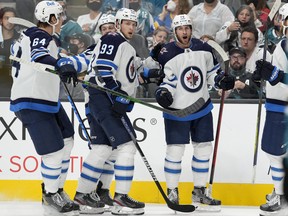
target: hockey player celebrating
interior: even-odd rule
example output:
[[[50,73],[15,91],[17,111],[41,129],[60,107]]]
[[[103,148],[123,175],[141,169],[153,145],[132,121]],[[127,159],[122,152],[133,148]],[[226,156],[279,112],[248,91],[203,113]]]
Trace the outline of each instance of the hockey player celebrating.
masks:
[[[117,148],[117,152],[115,164],[115,175],[116,185],[113,203],[112,214],[121,215],[135,215],[144,214],[144,210],[145,204],[137,201],[128,196],[133,178],[134,168],[134,158],[136,151],[135,146],[128,132],[122,123],[121,118],[123,117],[129,126],[131,131],[135,133],[126,112],[133,107],[129,100],[118,96],[111,95],[105,92],[88,87],[90,113],[95,120],[93,124],[93,139],[90,151],[83,164],[81,175],[78,184],[77,193],[73,199],[81,204],[87,204],[88,208],[92,198],[96,195],[94,191],[97,182],[103,172],[105,161],[107,161],[112,154],[112,150]],[[84,78],[91,82],[105,87],[131,96],[135,95],[138,82],[136,72],[134,65],[136,54],[135,49],[129,44],[127,40],[131,39],[135,32],[137,24],[137,16],[135,11],[127,8],[122,8],[117,11],[116,16],[116,23],[117,33],[110,33],[103,36],[95,47],[91,62],[88,69],[89,74]]]
[[[74,131],[73,127],[59,100],[59,92],[60,80],[69,84],[71,80],[76,85],[77,78],[77,74],[70,60],[63,58],[57,59],[58,49],[52,37],[56,27],[60,27],[63,21],[62,15],[63,9],[59,3],[52,1],[42,1],[35,7],[35,16],[38,21],[37,27],[29,28],[23,32],[19,40],[11,47],[12,55],[27,61],[56,66],[59,76],[51,73],[39,71],[27,64],[18,63],[14,62],[12,70],[13,83],[11,93],[11,97],[10,110],[22,121],[23,125],[27,128],[36,150],[41,157],[41,172],[43,181],[42,188],[42,203],[44,207],[52,207],[46,209],[58,211],[52,215],[69,215],[78,214],[79,206],[71,201],[68,196],[63,190],[69,166],[70,156],[74,143],[73,137]]]
[[[165,161],[164,167],[167,187],[168,198],[175,203],[179,203],[178,186],[181,170],[182,157],[185,149],[185,145],[189,144],[191,135],[194,152],[192,159],[192,168],[194,184],[194,189],[192,192],[192,198],[193,204],[197,205],[199,210],[220,210],[221,201],[208,196],[206,192],[206,185],[209,172],[209,161],[212,150],[213,133],[212,110],[213,106],[210,99],[207,87],[207,82],[219,89],[228,90],[233,88],[235,82],[233,77],[225,75],[215,57],[212,53],[212,48],[206,43],[197,39],[192,39],[192,26],[190,18],[186,15],[177,15],[173,20],[172,25],[175,41],[169,43],[162,48],[158,57],[159,62],[164,70],[165,76],[163,82],[155,92],[155,96],[158,103],[164,108],[181,109],[187,107],[196,101],[199,97],[203,97],[207,103],[197,112],[183,118],[177,117],[164,113],[165,131],[167,145]]]
[[[273,53],[273,59],[272,64],[264,60],[258,60],[256,63],[256,70],[253,75],[255,81],[260,83],[261,77],[266,80],[266,101],[265,105],[266,109],[266,117],[261,144],[261,148],[267,155],[270,161],[271,172],[274,189],[273,193],[266,197],[268,198],[267,203],[260,206],[261,215],[280,214],[281,211],[288,208],[288,204],[284,197],[283,183],[285,172],[283,165],[283,159],[287,154],[287,146],[288,140],[286,135],[285,137],[285,128],[287,128],[288,121],[285,117],[285,109],[287,109],[288,99],[288,88],[281,83],[288,83],[287,74],[288,62],[287,58],[288,52],[288,5],[286,2],[279,10],[279,15],[281,18],[282,24],[281,28],[285,37],[278,43]]]

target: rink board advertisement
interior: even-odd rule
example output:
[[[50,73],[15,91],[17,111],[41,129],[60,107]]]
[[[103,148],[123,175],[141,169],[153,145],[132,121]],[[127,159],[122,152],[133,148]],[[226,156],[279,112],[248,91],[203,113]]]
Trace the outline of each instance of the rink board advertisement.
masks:
[[[248,198],[250,193],[254,193],[252,199],[239,202],[248,205],[255,205],[262,202],[263,197],[262,195],[270,192],[272,186],[270,177],[267,173],[269,168],[268,160],[261,149],[261,135],[265,118],[265,109],[263,105],[261,120],[259,143],[259,148],[256,178],[255,184],[252,184],[253,165],[253,157],[255,142],[257,111],[257,104],[225,104],[222,120],[213,186],[215,189],[214,193],[222,198],[223,203],[235,205],[237,197],[233,198],[233,194],[245,193]],[[7,196],[6,191],[11,187],[10,191],[18,184],[24,187],[36,188],[38,194],[38,186],[34,186],[41,181],[40,169],[41,159],[36,153],[28,132],[21,123],[9,109],[9,102],[0,102],[0,200],[8,200],[12,198]],[[136,104],[134,110],[129,115],[137,135],[137,140],[157,178],[165,190],[164,161],[166,149],[164,129],[164,124],[161,112],[142,105]],[[87,142],[76,117],[73,113],[70,103],[66,102],[63,105],[74,125],[75,130],[74,143],[68,177],[68,184],[71,185],[71,193],[75,193],[75,189],[81,170],[81,165],[89,150]],[[146,188],[145,192],[151,196],[145,202],[162,202],[161,196],[155,186],[152,178],[139,154],[136,152],[134,181],[131,192],[137,194],[140,189]],[[185,153],[182,162],[182,174],[181,174],[179,190],[187,190],[191,191],[193,178],[191,168],[191,162],[193,151],[192,144],[186,146]],[[84,103],[75,103],[86,126],[89,132],[89,126],[84,114]],[[216,128],[219,108],[219,104],[214,104],[213,114],[214,122],[214,135],[216,132]],[[31,197],[28,195],[22,194],[17,197],[17,188],[12,199],[35,199],[35,196]],[[191,192],[190,192],[181,199],[188,202],[191,197]],[[150,195],[155,193],[155,197]]]

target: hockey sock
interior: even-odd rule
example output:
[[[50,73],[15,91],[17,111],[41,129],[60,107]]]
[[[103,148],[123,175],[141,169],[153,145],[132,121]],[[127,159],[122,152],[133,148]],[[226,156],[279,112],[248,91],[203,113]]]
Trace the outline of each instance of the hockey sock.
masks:
[[[164,168],[165,176],[166,180],[167,188],[172,189],[178,187],[179,179],[181,174],[182,168],[181,170],[181,165],[183,154],[184,154],[185,146],[184,144],[175,144],[171,145],[167,145],[166,151],[166,155],[165,159]]]
[[[77,192],[85,193],[89,193],[94,190],[96,189],[96,184],[99,178],[103,171],[103,167],[106,160],[111,154],[112,150],[112,147],[105,145],[91,145],[91,149],[83,164],[82,169],[78,183]]]
[[[103,172],[101,176],[100,175],[100,180],[102,183],[102,188],[105,189],[109,189],[114,176],[114,166],[116,159],[116,157],[117,149],[114,149],[111,154],[107,161],[105,161],[105,163],[103,167]]]
[[[206,187],[207,180],[209,173],[209,162],[210,156],[212,152],[212,143],[210,142],[205,142],[201,143],[193,143],[194,150],[194,154],[192,158],[192,164],[191,162],[193,176],[194,186],[201,187]]]
[[[276,156],[269,154],[267,154],[270,161],[271,171],[271,175],[275,190],[275,193],[279,195],[283,195],[284,194],[284,190],[283,185],[284,177],[285,173],[283,165],[283,158],[286,156]]]
[[[116,185],[115,192],[122,194],[126,194],[130,191],[131,185],[133,179],[134,171],[134,157],[136,152],[136,148],[133,142],[129,140],[129,142],[119,145],[115,164],[115,175]]]
[[[60,179],[62,163],[63,153],[64,155],[64,151],[62,148],[61,150],[48,154],[42,156],[41,167],[41,172],[43,180],[45,187],[45,191],[51,193],[55,193],[58,191]]]
[[[73,137],[69,137],[64,139],[64,147],[63,149],[64,153],[62,161],[62,167],[60,179],[59,186],[59,188],[63,188],[66,180],[69,168],[70,162],[70,158],[71,152],[73,148],[74,144],[74,140]]]

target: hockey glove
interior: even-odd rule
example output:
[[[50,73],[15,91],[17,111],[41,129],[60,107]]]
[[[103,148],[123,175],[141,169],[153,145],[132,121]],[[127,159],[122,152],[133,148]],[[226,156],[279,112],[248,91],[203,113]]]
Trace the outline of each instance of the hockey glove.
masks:
[[[149,71],[151,71],[147,68],[144,68],[144,71],[140,73],[140,77],[142,78],[143,82],[143,84],[147,84],[151,82],[149,78],[150,78],[149,75]]]
[[[277,84],[278,82],[282,81],[284,76],[284,72],[280,70],[275,66],[274,66],[269,62],[262,59],[257,61],[256,62],[256,69],[254,72],[254,74],[256,74],[265,80],[269,81],[269,83],[273,86]]]
[[[158,56],[161,50],[165,44],[163,43],[159,43],[155,46],[153,46],[155,47],[151,50],[150,55],[152,58],[154,60],[158,62]]]
[[[57,60],[56,65],[56,69],[59,73],[60,78],[62,82],[69,83],[71,83],[72,82],[74,86],[76,86],[78,82],[77,76],[77,72],[74,67],[73,62],[68,58],[61,58]]]
[[[167,90],[169,89],[161,87],[159,88],[155,91],[155,96],[156,100],[158,103],[160,105],[165,108],[167,108],[173,103],[173,99],[172,94]]]
[[[235,80],[235,78],[231,76],[224,74],[224,72],[222,71],[216,75],[214,79],[215,85],[216,88],[224,90],[224,91],[229,90],[234,88]]]
[[[112,113],[115,117],[120,118],[125,115],[128,109],[130,102],[130,100],[122,97],[120,96],[112,96],[113,102],[112,108],[111,108],[113,113]],[[123,94],[128,96],[128,94],[124,91],[120,90],[122,89],[117,89],[116,91]]]

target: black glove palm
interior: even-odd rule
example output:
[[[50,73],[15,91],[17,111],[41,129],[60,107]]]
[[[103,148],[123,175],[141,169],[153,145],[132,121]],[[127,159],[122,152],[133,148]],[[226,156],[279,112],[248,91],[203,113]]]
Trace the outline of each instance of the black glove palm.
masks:
[[[154,60],[158,62],[158,56],[161,50],[165,44],[163,43],[157,43],[159,44],[155,45],[153,49],[151,50],[150,55],[152,58]]]
[[[270,81],[268,82],[272,85],[275,85],[282,80],[284,76],[284,72],[280,70],[275,66],[274,66],[269,62],[262,59],[257,61],[256,62],[256,69],[253,74],[252,76],[252,80],[256,83],[258,82],[260,83],[262,77],[265,80]]]
[[[158,104],[165,108],[168,108],[173,102],[173,98],[171,93],[170,93],[168,89],[164,88],[158,88],[155,93],[156,101],[157,99]]]
[[[56,63],[56,67],[55,67],[59,74],[61,81],[67,83],[71,83],[72,80],[73,85],[76,86],[78,82],[77,76],[77,72],[74,67],[73,62],[68,58],[59,58]]]
[[[235,80],[235,78],[231,76],[227,75],[226,76],[222,70],[217,76],[216,75],[214,79],[215,83],[215,86],[220,89],[225,90],[223,91],[229,90],[234,88]]]

